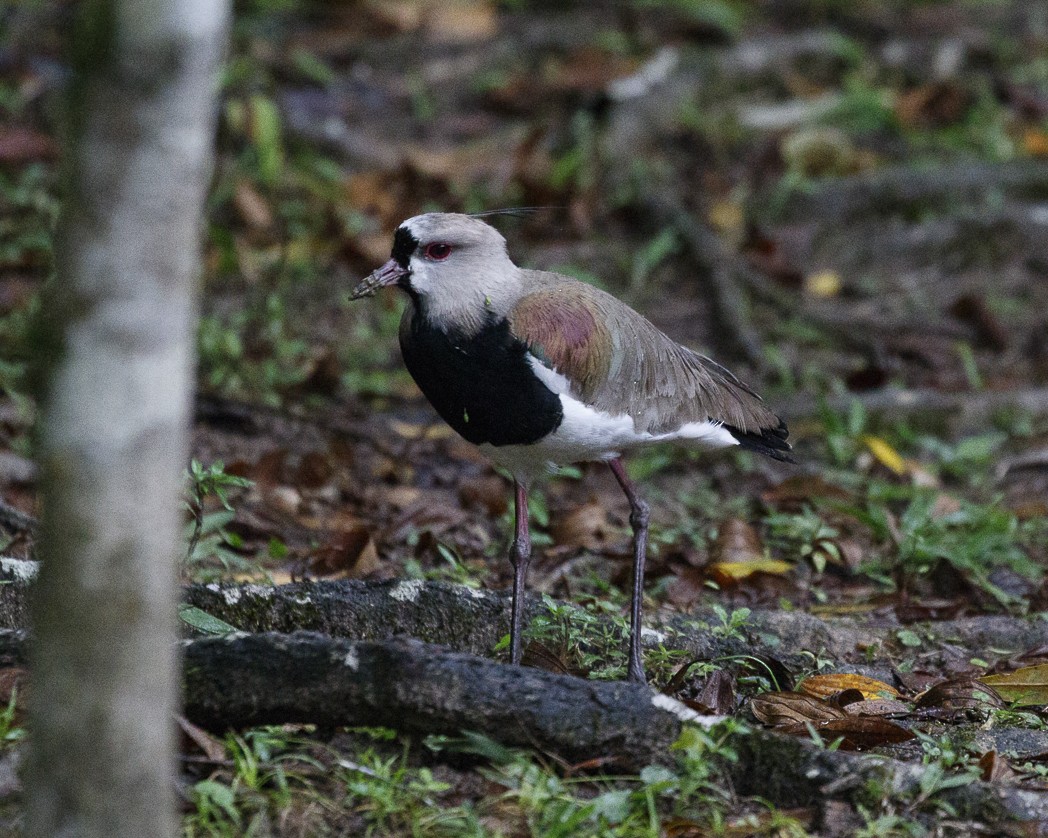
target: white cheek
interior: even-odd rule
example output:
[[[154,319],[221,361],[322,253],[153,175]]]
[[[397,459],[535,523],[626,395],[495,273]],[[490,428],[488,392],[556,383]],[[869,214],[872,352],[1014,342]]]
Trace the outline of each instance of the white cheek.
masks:
[[[430,264],[417,257],[413,257],[408,264],[411,271],[410,284],[415,291],[420,294],[425,295],[431,292],[434,288],[436,284],[432,275]]]

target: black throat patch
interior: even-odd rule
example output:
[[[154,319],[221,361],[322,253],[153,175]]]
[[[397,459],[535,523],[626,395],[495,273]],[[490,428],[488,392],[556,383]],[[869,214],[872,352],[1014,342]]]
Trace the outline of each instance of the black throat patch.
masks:
[[[511,334],[507,320],[492,321],[477,334],[467,338],[444,332],[432,325],[416,308],[412,306],[401,329],[401,346],[406,366],[419,387],[441,417],[466,440],[475,444],[489,443],[495,446],[531,444],[552,433],[562,423],[563,411],[559,396],[551,391],[534,373],[528,360],[526,346]]]
[[[391,258],[397,262],[401,267],[407,269],[409,265],[409,261],[411,256],[419,246],[419,240],[412,234],[408,228],[402,225],[395,231]]]

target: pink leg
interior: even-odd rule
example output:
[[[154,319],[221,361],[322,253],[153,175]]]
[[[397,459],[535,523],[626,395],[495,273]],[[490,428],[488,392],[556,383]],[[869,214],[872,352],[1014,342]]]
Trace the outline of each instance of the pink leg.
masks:
[[[635,486],[626,474],[621,457],[608,462],[611,469],[631,506],[630,522],[634,533],[634,553],[628,667],[628,680],[641,683],[646,683],[641,654],[641,612],[648,529],[650,509],[647,503],[638,496]]]
[[[510,639],[511,664],[518,665],[521,661],[521,639],[526,577],[531,556],[531,546],[529,526],[528,500],[526,487],[515,481],[515,536],[510,552],[510,560],[515,570],[514,577]]]

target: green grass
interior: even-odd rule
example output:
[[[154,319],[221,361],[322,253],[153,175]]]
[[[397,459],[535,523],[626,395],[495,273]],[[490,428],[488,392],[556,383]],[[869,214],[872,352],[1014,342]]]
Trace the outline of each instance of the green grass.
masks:
[[[224,738],[230,762],[193,783],[188,791],[192,808],[182,820],[185,837],[265,834],[277,823],[313,834],[357,834],[378,836],[504,836],[521,832],[545,838],[583,834],[608,838],[649,838],[663,834],[666,823],[688,821],[698,828],[718,829],[739,806],[723,779],[724,768],[737,759],[730,740],[746,729],[740,722],[728,721],[710,730],[686,727],[666,765],[651,765],[634,774],[569,774],[526,751],[509,749],[478,733],[428,737],[422,744],[383,728],[353,729],[324,746],[301,732],[275,727],[258,728]],[[468,760],[484,782],[472,792],[455,787],[461,774],[432,763],[434,754],[442,761]],[[777,825],[767,834],[802,835],[799,825],[786,816],[764,810],[759,823]]]

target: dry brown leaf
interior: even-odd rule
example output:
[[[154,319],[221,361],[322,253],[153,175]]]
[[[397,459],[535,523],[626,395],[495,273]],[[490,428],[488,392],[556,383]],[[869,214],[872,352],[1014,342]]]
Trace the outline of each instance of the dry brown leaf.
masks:
[[[397,190],[391,187],[395,176],[386,170],[370,170],[353,173],[344,182],[343,191],[345,203],[350,207],[371,215],[377,216],[383,227],[390,228],[400,222],[401,210]],[[388,231],[378,234],[384,242],[384,258],[388,258],[390,237]]]
[[[602,549],[606,545],[610,535],[614,529],[608,519],[607,512],[603,505],[595,501],[591,501],[576,508],[563,517],[555,521],[552,528],[552,533],[555,543],[594,551]]]
[[[963,508],[961,502],[955,496],[941,492],[936,495],[929,513],[930,518],[941,519],[957,513]]]
[[[366,0],[356,14],[365,17],[370,28],[377,29],[378,33],[387,34],[394,32],[413,32],[421,27],[427,4],[414,0]]]
[[[302,455],[294,471],[294,479],[297,486],[306,489],[316,489],[327,484],[332,478],[334,470],[331,458],[321,451],[311,451]]]
[[[509,492],[504,480],[496,475],[486,475],[464,479],[459,483],[458,492],[460,501],[465,508],[483,508],[491,517],[497,517],[502,515],[508,507]]]
[[[570,675],[577,674],[569,668],[563,656],[544,644],[531,640],[522,651],[522,664],[560,674]]]
[[[765,557],[763,545],[755,528],[749,522],[736,518],[731,518],[724,521],[719,525],[717,535],[710,549],[711,559],[716,563],[734,563],[759,561]]]
[[[986,676],[980,679],[983,685],[989,685],[1003,700],[1023,705],[1037,705],[1048,704],[1048,663],[1034,666],[1024,667],[1005,674]]]
[[[788,478],[772,488],[765,491],[761,494],[762,501],[787,509],[798,509],[805,504],[810,503],[813,498],[825,498],[834,500],[849,501],[853,496],[843,488],[829,483],[816,475],[798,475]]]
[[[192,723],[180,714],[176,716],[176,721],[183,734],[198,747],[208,760],[214,763],[223,763],[227,757],[227,751],[225,745],[206,731]]]
[[[909,128],[929,128],[942,127],[957,122],[965,113],[973,100],[972,92],[953,79],[943,79],[919,86],[900,95],[896,104],[896,113],[900,121]]]
[[[793,569],[793,565],[787,562],[768,558],[756,529],[746,521],[731,517],[720,524],[717,536],[710,548],[712,561],[706,568],[706,573],[721,585],[731,585],[758,572],[779,575],[787,573]]]
[[[233,205],[242,221],[249,227],[256,230],[269,230],[273,224],[273,214],[268,201],[257,191],[250,181],[242,178],[236,182],[232,198]]]
[[[0,163],[16,165],[55,158],[58,152],[58,144],[49,136],[31,128],[19,126],[0,127]]]
[[[1024,150],[1031,156],[1038,157],[1048,157],[1048,132],[1040,128],[1027,128],[1023,134],[1022,142]]]
[[[482,174],[487,174],[497,170],[504,161],[504,150],[496,156],[493,146],[480,149],[474,146],[454,146],[442,148],[421,145],[406,149],[406,161],[412,170],[425,177],[443,181],[458,182],[467,182]]]
[[[715,670],[708,678],[695,702],[704,709],[700,711],[709,714],[725,715],[733,712],[736,704],[735,681],[731,674],[723,670]]]
[[[865,555],[865,550],[862,544],[858,540],[849,538],[835,539],[836,547],[842,564],[849,569],[854,570],[863,562]]]
[[[227,468],[227,472],[250,478],[255,481],[259,489],[264,489],[284,481],[286,477],[286,464],[289,454],[286,448],[278,447],[265,452],[252,464],[246,464],[246,470],[240,467],[240,463],[232,464]],[[231,471],[235,466],[237,471]]]
[[[494,4],[485,0],[440,0],[440,2],[428,2],[423,7],[421,27],[430,41],[445,44],[465,44],[489,39],[498,32],[498,20]]]
[[[898,691],[887,683],[858,674],[846,673],[836,673],[808,677],[797,685],[797,691],[815,697],[825,699],[834,694],[851,689],[858,690],[866,700],[890,698],[895,699],[899,697]]]
[[[908,729],[882,718],[853,716],[847,718],[786,725],[777,728],[784,733],[800,736],[810,735],[812,727],[827,742],[840,740],[839,750],[859,751],[890,744],[897,744],[914,738],[914,734]]]
[[[669,603],[678,608],[683,609],[689,608],[697,602],[703,593],[707,590],[705,571],[692,567],[685,567],[678,572],[668,587],[666,596]]]
[[[989,676],[978,680],[968,677],[963,677],[941,681],[928,689],[917,698],[915,706],[919,709],[940,709],[952,712],[958,711],[1000,709],[1006,706],[1005,701],[995,687],[988,684],[991,678],[999,678],[1003,676]],[[1032,703],[1046,703],[1042,701]]]
[[[570,53],[562,60],[547,67],[546,80],[553,90],[560,92],[603,93],[612,81],[634,73],[639,65],[637,59],[589,46],[584,46]]]
[[[863,716],[882,716],[906,714],[911,712],[910,706],[904,701],[892,699],[869,699],[848,704],[844,708],[848,715]]]
[[[825,700],[832,705],[840,708],[845,709],[852,704],[861,702],[865,700],[862,692],[854,688],[850,688],[828,695]]]
[[[738,562],[716,562],[707,566],[706,571],[709,576],[722,586],[729,586],[757,573],[765,573],[775,575],[782,575],[790,572],[794,567],[791,563],[774,559],[761,559],[756,561]]]
[[[323,576],[338,576],[344,578],[363,578],[377,571],[382,567],[371,531],[366,525],[360,524],[337,534],[332,542],[316,552],[310,563],[310,570],[313,574]]]
[[[983,781],[1004,784],[1014,783],[1018,775],[1009,764],[1008,760],[995,751],[987,751],[980,757],[978,764],[982,772],[981,778]]]
[[[751,699],[751,710],[756,718],[763,723],[777,727],[790,724],[801,724],[808,722],[842,719],[847,716],[844,711],[812,696],[797,692],[782,691],[764,693]]]
[[[1043,518],[1048,518],[1048,502],[1042,499],[1031,499],[1027,500],[1023,500],[1011,507],[1014,514],[1021,521],[1028,521]]]

